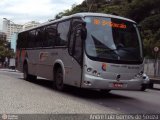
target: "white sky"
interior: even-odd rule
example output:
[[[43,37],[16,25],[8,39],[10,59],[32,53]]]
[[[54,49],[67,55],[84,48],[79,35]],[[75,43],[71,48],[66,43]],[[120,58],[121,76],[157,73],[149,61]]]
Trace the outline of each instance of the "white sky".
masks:
[[[44,22],[48,20],[48,19],[52,19],[56,16],[55,15],[67,9],[70,9],[73,4],[78,4],[83,3],[81,2],[85,0],[0,0],[0,30],[2,26],[2,22],[3,18],[6,18],[13,21],[15,23],[19,24],[23,24],[30,21],[35,21]]]

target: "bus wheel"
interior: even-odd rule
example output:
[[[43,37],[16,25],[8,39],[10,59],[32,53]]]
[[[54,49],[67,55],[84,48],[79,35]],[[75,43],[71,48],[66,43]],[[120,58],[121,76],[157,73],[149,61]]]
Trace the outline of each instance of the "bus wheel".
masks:
[[[99,91],[104,94],[105,94],[110,92],[111,90],[106,89],[108,90],[103,89]]]
[[[24,80],[36,80],[37,78],[37,76],[28,74],[28,67],[26,63],[23,68],[23,76]]]
[[[29,80],[36,80],[37,78],[38,77],[34,75],[30,75],[29,73],[28,78],[29,76]]]
[[[144,91],[148,88],[149,85],[147,84],[142,84],[141,89],[139,90]]]
[[[26,63],[23,67],[23,76],[24,80],[28,80],[29,78],[28,71],[28,67]]]
[[[62,91],[64,90],[63,77],[63,73],[61,68],[60,67],[56,70],[55,79],[55,86],[57,90]]]

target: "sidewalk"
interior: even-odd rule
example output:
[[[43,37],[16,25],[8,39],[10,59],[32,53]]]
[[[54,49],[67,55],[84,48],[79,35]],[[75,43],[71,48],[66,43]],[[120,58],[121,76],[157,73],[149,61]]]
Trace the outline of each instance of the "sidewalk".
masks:
[[[0,68],[0,71],[13,71],[17,72],[19,70],[14,69],[4,68]]]
[[[149,88],[154,89],[155,89],[155,85],[154,85],[155,83],[157,87],[157,84],[159,86],[160,82],[160,77],[150,76],[149,75],[150,81]],[[159,87],[158,87],[158,88],[159,88]]]
[[[149,77],[151,81],[156,81],[160,83],[160,77],[150,76]]]

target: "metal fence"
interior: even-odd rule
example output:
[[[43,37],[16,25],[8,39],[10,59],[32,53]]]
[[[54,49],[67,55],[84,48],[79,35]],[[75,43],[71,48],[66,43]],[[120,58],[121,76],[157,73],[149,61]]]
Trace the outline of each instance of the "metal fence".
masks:
[[[144,71],[147,75],[156,77],[160,77],[160,60],[149,59],[145,59]]]

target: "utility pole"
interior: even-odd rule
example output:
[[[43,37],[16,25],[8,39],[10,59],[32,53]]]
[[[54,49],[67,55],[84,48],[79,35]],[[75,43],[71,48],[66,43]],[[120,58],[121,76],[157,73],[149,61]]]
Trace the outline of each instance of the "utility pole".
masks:
[[[93,0],[85,0],[88,8],[88,12],[90,12],[95,1]]]
[[[156,77],[157,73],[157,61],[159,48],[158,47],[154,47],[155,60],[154,65],[154,77]]]

